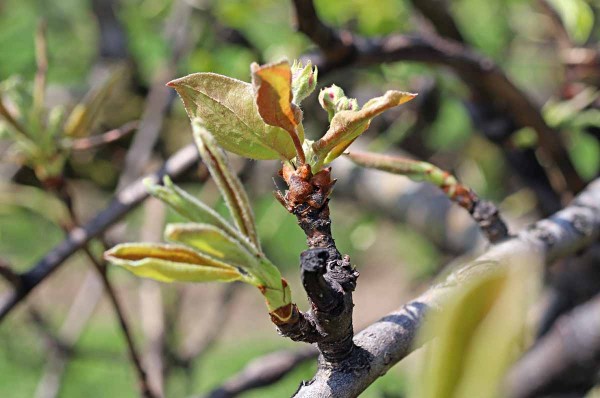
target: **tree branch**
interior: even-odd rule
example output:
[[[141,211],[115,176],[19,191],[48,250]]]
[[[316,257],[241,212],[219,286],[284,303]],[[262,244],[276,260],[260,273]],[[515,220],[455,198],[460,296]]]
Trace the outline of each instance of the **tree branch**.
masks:
[[[232,398],[250,390],[274,384],[295,369],[301,364],[317,357],[318,351],[312,347],[304,347],[303,349],[295,351],[284,350],[268,354],[264,356],[256,358],[249,363],[238,373],[227,380],[219,387],[211,391],[205,398]]]
[[[433,287],[417,298],[368,327],[354,337],[355,346],[361,348],[345,360],[350,361],[358,354],[369,359],[368,364],[362,368],[354,368],[351,373],[344,366],[332,367],[320,367],[312,381],[302,386],[296,396],[301,397],[356,397],[385,372],[415,349],[415,337],[426,312],[432,310],[441,311],[448,295],[462,288],[463,284],[475,276],[490,272],[494,272],[500,267],[506,266],[505,262],[514,256],[536,253],[548,264],[554,260],[574,253],[598,240],[600,233],[600,178],[593,182],[567,207],[549,218],[536,223],[513,238],[492,247],[477,259],[454,272],[443,282]]]
[[[106,208],[90,221],[82,227],[73,229],[64,241],[54,248],[34,266],[27,272],[19,276],[19,288],[0,299],[0,321],[36,287],[40,283],[57,269],[66,260],[77,251],[84,247],[90,240],[104,232],[108,228],[119,220],[148,197],[144,183],[139,179],[119,192]],[[194,145],[188,145],[176,153],[167,161],[162,169],[150,176],[152,182],[159,182],[165,174],[175,178],[182,174],[198,161],[198,154]]]
[[[340,67],[378,65],[382,63],[405,61],[414,61],[450,67],[470,88],[475,98],[488,103],[496,115],[508,114],[518,127],[531,127],[537,132],[541,149],[556,165],[562,177],[551,181],[557,192],[563,192],[566,187],[573,192],[578,192],[583,188],[584,184],[572,164],[563,144],[559,133],[546,124],[539,109],[527,95],[517,87],[491,59],[482,56],[459,43],[434,35],[423,36],[409,35],[392,35],[377,39],[367,39],[345,32],[343,40],[328,40],[336,35],[334,30],[326,25],[319,19],[311,0],[293,0],[299,30],[316,43],[324,53],[320,56],[312,56],[313,63],[318,66],[321,75]],[[549,194],[537,182],[534,186],[540,195]],[[502,131],[498,138],[502,144],[511,136]],[[329,34],[316,34],[328,30]],[[546,207],[556,209],[551,203]],[[331,54],[339,54],[334,59]]]

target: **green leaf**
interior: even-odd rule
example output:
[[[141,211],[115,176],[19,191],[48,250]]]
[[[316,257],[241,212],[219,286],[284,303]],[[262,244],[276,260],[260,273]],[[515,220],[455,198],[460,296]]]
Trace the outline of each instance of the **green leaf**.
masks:
[[[327,158],[327,156],[334,148],[338,147],[346,148],[356,138],[368,128],[372,119],[386,110],[409,101],[417,95],[415,94],[397,91],[389,91],[383,96],[372,99],[365,104],[362,109],[357,111],[351,110],[343,110],[336,113],[333,117],[329,128],[325,135],[313,144],[313,150],[320,160],[316,168],[319,169],[325,159],[332,160],[331,157]],[[337,153],[341,153],[338,149]]]
[[[238,229],[243,235],[249,239],[260,253],[260,244],[256,230],[253,212],[249,200],[241,183],[232,169],[224,153],[218,146],[214,138],[211,134],[202,124],[200,120],[194,119],[192,122],[195,140],[201,155],[221,193]]]
[[[411,394],[411,398],[432,398],[443,397],[454,398],[467,397],[490,398],[498,397],[506,370],[524,349],[527,332],[526,316],[539,290],[541,263],[538,258],[521,253],[521,257],[514,256],[504,265],[481,262],[466,272],[471,277],[448,295],[442,310],[430,313],[419,335],[429,340],[434,338],[426,348],[424,367],[417,377],[415,393]]]
[[[118,245],[106,252],[104,256],[107,261],[127,269],[136,275],[153,279],[164,282],[180,281],[185,282],[209,282],[213,281],[228,282],[243,279],[243,275],[233,266],[209,257],[183,246],[148,243],[128,243]]]
[[[206,127],[212,132],[218,142],[224,149],[242,156],[254,159],[292,159],[296,154],[293,142],[288,132],[278,127],[270,126],[264,123],[255,106],[253,87],[248,83],[213,73],[196,73],[170,82],[168,85],[175,88],[182,99],[187,112],[190,119],[201,118]]]
[[[125,68],[116,68],[100,86],[88,92],[82,102],[76,105],[67,118],[63,129],[65,136],[78,138],[90,135],[94,123],[99,115],[102,108],[112,92],[124,76]]]
[[[165,231],[165,238],[170,241],[183,244],[224,262],[241,266],[245,268],[253,268],[258,264],[257,259],[237,241],[224,231],[214,226],[205,224],[188,223],[186,224],[169,224]]]
[[[298,105],[315,90],[317,83],[318,71],[316,66],[312,68],[311,60],[307,62],[306,66],[303,66],[302,62],[295,60],[291,68],[292,74],[292,91],[293,97],[292,102]]]
[[[163,178],[163,186],[154,184],[150,178],[144,181],[149,192],[153,196],[159,199],[167,204],[183,217],[193,222],[210,224],[224,230],[231,235],[236,235],[235,229],[215,211],[173,183],[169,176]]]
[[[572,40],[579,44],[584,44],[588,39],[592,31],[594,24],[594,13],[590,5],[584,0],[550,0],[550,2],[559,14],[568,33]]]

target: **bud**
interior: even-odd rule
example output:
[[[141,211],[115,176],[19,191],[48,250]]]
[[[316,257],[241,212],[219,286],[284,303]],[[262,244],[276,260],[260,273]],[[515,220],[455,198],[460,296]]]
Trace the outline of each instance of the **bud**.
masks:
[[[332,86],[322,89],[319,94],[319,102],[322,108],[328,112],[330,122],[334,115],[338,112],[337,105],[342,98],[346,98],[343,89],[333,84]]]
[[[293,98],[292,102],[298,105],[316,89],[318,71],[316,67],[313,69],[310,60],[304,67],[301,61],[294,61],[294,62],[291,68],[292,74],[292,88]]]

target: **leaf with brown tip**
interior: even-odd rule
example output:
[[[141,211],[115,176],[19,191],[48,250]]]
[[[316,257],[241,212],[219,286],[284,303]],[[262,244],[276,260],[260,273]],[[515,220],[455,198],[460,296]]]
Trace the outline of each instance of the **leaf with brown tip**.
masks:
[[[202,254],[183,246],[151,243],[128,243],[115,246],[104,254],[105,259],[116,265],[126,268],[136,275],[166,282],[180,281],[185,282],[208,282],[215,281],[228,282],[243,279],[243,275],[235,267]]]

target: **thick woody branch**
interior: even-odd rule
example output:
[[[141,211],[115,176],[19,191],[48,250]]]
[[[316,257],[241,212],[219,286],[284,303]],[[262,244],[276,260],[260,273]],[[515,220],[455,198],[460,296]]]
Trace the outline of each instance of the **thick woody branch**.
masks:
[[[141,178],[118,193],[108,206],[89,222],[80,228],[75,228],[68,234],[67,238],[52,250],[34,266],[29,271],[19,276],[19,287],[0,300],[0,321],[35,288],[41,282],[50,275],[72,255],[86,245],[90,240],[99,235],[127,214],[149,196]],[[179,151],[168,160],[163,168],[149,177],[156,183],[165,175],[176,177],[182,174],[198,161],[198,154],[196,149],[193,145],[189,145]]]
[[[294,340],[316,343],[323,357],[323,366],[337,364],[343,361],[356,351],[352,339],[353,335],[352,314],[353,307],[352,294],[356,286],[358,272],[351,267],[349,256],[342,257],[337,248],[331,233],[331,223],[327,198],[334,183],[330,176],[330,168],[313,175],[308,165],[304,165],[296,170],[284,167],[282,174],[289,187],[285,194],[278,193],[278,198],[290,213],[294,214],[306,235],[309,249],[301,254],[301,273],[303,285],[307,293],[311,309],[308,313],[301,313],[294,305],[292,319],[283,325],[278,325],[281,334]]]
[[[582,373],[589,375],[589,371],[597,372],[600,367],[600,294],[593,299],[575,308],[572,312],[559,318],[556,324],[513,368],[508,374],[506,396],[513,398],[523,398],[539,396],[556,381],[569,372],[578,376]],[[587,389],[593,386],[588,384]],[[582,395],[587,391],[581,391]]]
[[[506,261],[514,256],[536,254],[547,264],[557,259],[573,254],[597,241],[600,234],[600,179],[597,179],[566,208],[547,219],[538,222],[515,237],[492,247],[474,261],[453,272],[444,282],[433,287],[417,298],[368,327],[354,337],[354,342],[358,349],[351,356],[360,355],[369,359],[367,367],[349,369],[342,366],[332,368],[320,367],[312,381],[301,387],[296,397],[356,397],[385,372],[415,349],[415,337],[427,311],[442,311],[448,295],[461,289],[465,283],[477,275],[495,272],[500,267],[506,266]],[[348,363],[353,358],[347,358]]]

